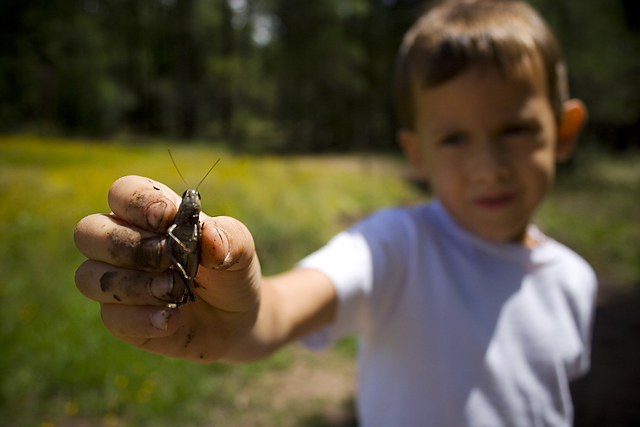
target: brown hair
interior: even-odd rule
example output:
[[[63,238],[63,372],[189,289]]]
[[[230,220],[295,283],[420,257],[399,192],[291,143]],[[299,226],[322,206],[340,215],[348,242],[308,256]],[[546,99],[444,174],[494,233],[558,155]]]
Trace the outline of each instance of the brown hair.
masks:
[[[419,19],[406,34],[400,48],[396,64],[395,86],[395,103],[400,126],[412,130],[415,123],[414,83],[418,83],[424,88],[434,87],[459,75],[475,64],[496,66],[503,72],[526,56],[539,56],[546,74],[549,97],[557,119],[561,118],[562,104],[568,97],[568,86],[565,65],[561,49],[553,33],[541,16],[525,2],[516,0],[446,0],[438,4]]]

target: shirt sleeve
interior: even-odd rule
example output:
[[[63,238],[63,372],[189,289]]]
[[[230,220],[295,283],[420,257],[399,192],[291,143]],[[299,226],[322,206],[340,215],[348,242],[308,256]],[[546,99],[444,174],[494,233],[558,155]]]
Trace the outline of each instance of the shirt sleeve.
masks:
[[[570,304],[576,320],[576,325],[579,331],[583,346],[583,351],[577,363],[569,372],[569,379],[574,380],[583,376],[590,370],[593,327],[598,284],[596,274],[589,265],[584,262],[584,273],[579,275],[573,290],[574,298],[572,298]]]
[[[361,332],[366,326],[367,313],[373,280],[371,252],[368,244],[364,236],[356,231],[345,231],[335,236],[327,245],[304,259],[298,264],[298,268],[308,268],[317,270],[328,276],[335,288],[337,296],[337,309],[336,316],[332,324],[304,338],[302,342],[311,349],[318,350],[325,348],[342,337]]]

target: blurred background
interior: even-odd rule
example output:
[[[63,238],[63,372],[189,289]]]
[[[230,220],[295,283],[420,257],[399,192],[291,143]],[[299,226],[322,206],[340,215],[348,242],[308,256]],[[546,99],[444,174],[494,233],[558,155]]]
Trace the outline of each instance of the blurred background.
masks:
[[[3,1],[0,10],[0,132],[109,138],[126,135],[172,138],[183,140],[224,140],[234,148],[310,152],[394,149],[394,125],[390,104],[390,72],[399,41],[425,3],[417,0],[317,0],[310,2],[291,0],[27,0],[18,2]],[[561,0],[534,0],[530,2],[544,15],[556,31],[567,55],[572,93],[586,101],[591,113],[590,131],[600,143],[617,150],[640,145],[640,13],[634,0],[593,1]]]
[[[353,410],[355,341],[348,339],[326,353],[313,354],[296,345],[261,363],[245,366],[198,365],[157,357],[133,349],[113,338],[100,323],[99,307],[79,294],[73,283],[74,271],[83,260],[71,240],[76,222],[90,213],[110,211],[105,199],[110,184],[122,175],[137,174],[163,181],[179,193],[185,189],[166,152],[170,148],[186,180],[193,186],[219,157],[223,160],[200,187],[204,210],[212,215],[234,215],[252,229],[266,274],[282,271],[360,218],[383,206],[417,203],[426,199],[411,183],[394,140],[395,125],[391,104],[391,70],[401,37],[428,2],[405,0],[26,0],[0,3],[0,426],[76,427],[95,426],[357,426]],[[567,57],[572,95],[586,101],[591,117],[575,159],[561,167],[556,188],[537,216],[541,228],[585,257],[596,268],[601,284],[595,328],[592,372],[574,385],[577,426],[640,426],[640,43],[640,14],[634,0],[530,0],[556,31]]]

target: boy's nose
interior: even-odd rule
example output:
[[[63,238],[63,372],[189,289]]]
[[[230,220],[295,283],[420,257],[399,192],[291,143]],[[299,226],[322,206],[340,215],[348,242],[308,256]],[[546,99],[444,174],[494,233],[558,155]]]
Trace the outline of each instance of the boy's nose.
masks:
[[[510,176],[510,170],[504,149],[499,142],[489,141],[477,144],[477,148],[472,152],[469,160],[471,177],[474,182],[483,183],[495,183],[507,180]]]

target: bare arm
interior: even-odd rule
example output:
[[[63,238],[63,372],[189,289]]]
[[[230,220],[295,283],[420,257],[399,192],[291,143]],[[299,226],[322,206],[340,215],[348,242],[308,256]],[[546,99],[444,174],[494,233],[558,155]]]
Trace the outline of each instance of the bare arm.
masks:
[[[336,303],[335,291],[328,278],[315,270],[296,270],[270,278],[262,278],[252,236],[245,226],[233,218],[200,216],[203,223],[201,264],[196,277],[196,300],[177,308],[167,308],[167,302],[182,295],[185,287],[168,267],[172,264],[165,253],[166,230],[172,222],[181,198],[164,185],[146,178],[131,176],[117,180],[109,191],[109,204],[114,213],[107,215],[90,215],[79,222],[74,235],[76,246],[88,259],[76,271],[76,285],[85,296],[101,303],[102,321],[113,335],[137,347],[156,354],[202,362],[221,361],[230,362],[245,362],[265,357],[285,344],[332,321]]]
[[[333,285],[325,275],[315,270],[307,269],[290,271],[270,278],[264,278],[262,283],[260,308],[256,324],[251,332],[225,355],[223,360],[234,363],[255,360],[267,356],[285,344],[301,337],[330,323],[334,318],[336,303],[336,294]]]

